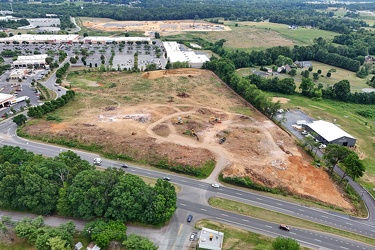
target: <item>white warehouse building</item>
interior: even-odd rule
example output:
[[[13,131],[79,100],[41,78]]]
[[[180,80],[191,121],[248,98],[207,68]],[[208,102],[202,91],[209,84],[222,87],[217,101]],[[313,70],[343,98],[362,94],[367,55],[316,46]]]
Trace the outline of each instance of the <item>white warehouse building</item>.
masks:
[[[195,68],[201,68],[204,62],[209,61],[209,59],[207,55],[202,54],[198,54],[195,52],[191,50],[187,51],[181,51],[180,46],[181,45],[176,42],[163,42],[163,47],[164,47],[167,54],[167,58],[171,63],[178,62],[189,62],[190,67]]]

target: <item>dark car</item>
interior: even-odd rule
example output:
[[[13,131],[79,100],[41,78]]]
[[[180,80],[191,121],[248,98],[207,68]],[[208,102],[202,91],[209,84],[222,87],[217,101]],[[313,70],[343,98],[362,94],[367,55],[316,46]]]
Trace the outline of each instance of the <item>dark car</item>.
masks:
[[[290,231],[290,227],[286,225],[281,224],[279,227],[281,229],[286,231]]]
[[[124,164],[119,165],[122,167],[120,168],[128,168],[128,165]]]
[[[163,176],[163,180],[168,181],[170,181],[170,178],[165,176],[164,178]]]
[[[190,214],[187,218],[187,222],[191,222],[193,218],[192,214],[191,216]]]

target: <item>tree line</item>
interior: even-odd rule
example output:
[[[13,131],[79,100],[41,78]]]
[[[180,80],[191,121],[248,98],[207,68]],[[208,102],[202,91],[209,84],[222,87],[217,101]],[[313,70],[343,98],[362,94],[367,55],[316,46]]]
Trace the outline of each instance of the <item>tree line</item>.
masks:
[[[55,100],[50,101],[46,102],[41,105],[34,107],[29,107],[27,115],[30,117],[36,118],[40,118],[44,115],[53,111],[65,105],[74,99],[75,93],[73,90],[68,90],[64,96],[59,97]]]
[[[90,220],[97,217],[115,220],[140,222],[147,224],[160,224],[169,220],[173,215],[176,208],[176,194],[174,186],[168,182],[158,179],[154,186],[147,185],[140,177],[126,173],[122,169],[109,168],[104,171],[95,170],[94,166],[71,151],[63,152],[53,158],[46,158],[40,155],[36,155],[18,147],[3,146],[0,151],[0,206],[4,208],[22,211],[28,211],[43,215],[56,213],[60,215],[69,216]]]
[[[234,64],[236,68],[240,68],[258,66],[264,66],[278,63],[276,61],[280,55],[290,58],[294,61],[299,61],[314,60],[334,66],[349,70],[355,72],[359,71],[362,62],[363,63],[364,59],[354,58],[354,59],[334,53],[330,53],[324,46],[316,42],[312,45],[308,46],[298,46],[296,45],[292,48],[284,46],[280,46],[269,48],[263,51],[254,51],[248,52],[236,50],[234,51],[228,51],[223,48],[225,41],[223,38],[208,47],[206,47],[221,56],[230,59]]]
[[[13,8],[18,10],[14,16],[21,17],[40,18],[51,12],[61,15],[72,16],[85,16],[105,18],[112,18],[116,20],[168,20],[191,19],[200,18],[198,19],[223,17],[227,20],[240,21],[259,21],[270,20],[270,22],[282,23],[289,25],[309,25],[321,29],[343,33],[347,33],[355,29],[369,26],[363,20],[343,19],[333,18],[332,12],[326,13],[317,9],[325,9],[329,6],[325,4],[310,4],[300,0],[278,1],[274,0],[270,1],[257,1],[253,0],[239,1],[230,1],[208,0],[201,4],[197,4],[195,0],[177,1],[157,0],[155,1],[149,0],[133,2],[114,0],[110,1],[106,4],[93,4],[92,1],[86,1],[82,9],[73,4],[51,4],[47,3],[36,5],[31,9],[26,1],[21,1],[13,2]],[[0,9],[9,9],[9,4],[5,2],[0,4]]]
[[[250,84],[248,80],[243,77],[240,77],[235,74],[235,66],[233,62],[226,58],[219,58],[212,57],[210,61],[204,63],[202,68],[207,69],[212,71],[231,88],[247,101],[268,117],[272,118],[276,111],[276,110],[280,108],[280,102],[273,103],[271,97],[266,94],[261,90],[254,84]]]

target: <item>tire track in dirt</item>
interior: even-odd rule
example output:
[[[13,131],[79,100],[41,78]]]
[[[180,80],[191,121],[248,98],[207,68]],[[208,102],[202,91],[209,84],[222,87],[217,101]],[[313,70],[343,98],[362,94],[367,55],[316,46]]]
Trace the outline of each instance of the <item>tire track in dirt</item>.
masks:
[[[146,131],[151,137],[156,139],[156,143],[161,143],[165,142],[172,143],[195,148],[199,148],[206,149],[212,152],[215,156],[216,163],[215,167],[210,176],[205,179],[205,182],[216,182],[221,171],[227,166],[231,164],[230,158],[230,154],[227,150],[222,147],[218,145],[213,145],[214,138],[219,131],[226,129],[231,122],[231,117],[234,116],[230,113],[227,113],[228,117],[228,120],[222,122],[220,125],[213,128],[208,131],[201,132],[197,134],[201,134],[204,133],[204,141],[197,141],[197,140],[184,137],[185,136],[178,135],[175,129],[170,129],[171,133],[167,137],[163,137],[156,134],[153,130],[156,126],[167,121],[176,117],[196,113],[196,110],[183,112],[181,111],[164,117],[158,120],[151,124],[147,127]],[[168,127],[173,126],[172,124],[168,123]],[[219,111],[223,112],[222,110]]]

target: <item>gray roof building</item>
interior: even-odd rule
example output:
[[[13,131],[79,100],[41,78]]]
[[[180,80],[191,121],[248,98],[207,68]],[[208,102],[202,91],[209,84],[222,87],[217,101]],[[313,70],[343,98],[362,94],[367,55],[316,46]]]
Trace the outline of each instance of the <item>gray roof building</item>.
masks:
[[[305,125],[307,133],[308,132],[313,132],[317,134],[316,139],[325,144],[334,144],[346,146],[350,146],[350,147],[354,146],[356,142],[356,138],[355,138],[334,124],[326,121],[320,120]]]

